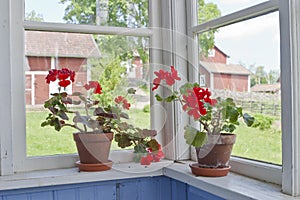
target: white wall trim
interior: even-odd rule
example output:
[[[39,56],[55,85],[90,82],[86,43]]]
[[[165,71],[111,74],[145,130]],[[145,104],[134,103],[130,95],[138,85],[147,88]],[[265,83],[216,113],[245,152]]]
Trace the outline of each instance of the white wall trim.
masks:
[[[1,97],[0,110],[0,125],[1,129],[0,140],[0,175],[7,175],[13,173],[13,163],[12,156],[13,158],[12,145],[12,125],[13,121],[12,116],[12,109],[13,105],[11,104],[12,100],[12,89],[11,85],[12,83],[11,76],[12,78],[11,63],[12,52],[11,47],[11,31],[10,33],[11,25],[11,17],[10,19],[12,9],[9,1],[1,2],[0,13],[0,42],[1,46],[0,51],[0,59],[1,63],[0,84]]]
[[[299,135],[300,131],[300,126],[299,122],[300,118],[300,72],[299,68],[300,64],[300,53],[299,49],[300,37],[300,16],[299,18],[300,2],[297,0],[291,0],[287,1],[280,1],[280,32],[281,38],[280,42],[281,48],[281,76],[282,104],[282,144],[283,162],[282,185],[283,192],[293,195],[300,195],[300,139]]]

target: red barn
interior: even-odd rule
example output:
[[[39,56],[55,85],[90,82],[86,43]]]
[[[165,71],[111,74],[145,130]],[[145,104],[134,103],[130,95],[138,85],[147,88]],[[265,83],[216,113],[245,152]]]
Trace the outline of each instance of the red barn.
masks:
[[[202,56],[200,63],[200,85],[203,86],[208,87],[212,89],[222,89],[235,91],[242,92],[250,92],[250,78],[251,72],[242,65],[234,64],[227,64],[227,60],[228,56],[218,48],[216,46],[211,50],[210,50],[207,57]]]
[[[88,71],[89,65],[89,58],[100,58],[100,53],[92,35],[87,34],[69,33],[34,31],[25,31],[25,38],[26,76],[26,104],[29,105],[43,104],[45,100],[49,98],[51,87],[45,83],[45,77],[50,69],[60,69],[66,67],[76,72],[76,79],[72,86],[72,91],[81,91],[83,86],[89,79],[89,75]]]

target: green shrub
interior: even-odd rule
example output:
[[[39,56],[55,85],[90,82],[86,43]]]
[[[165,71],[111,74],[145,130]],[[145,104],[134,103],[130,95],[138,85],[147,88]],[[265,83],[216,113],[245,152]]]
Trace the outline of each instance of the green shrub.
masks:
[[[144,106],[143,111],[145,113],[149,113],[150,111],[150,105],[148,104]]]
[[[255,120],[253,125],[252,126],[252,127],[259,128],[261,130],[265,130],[270,129],[274,121],[274,118],[271,117],[266,115],[258,114],[254,114],[254,116]]]

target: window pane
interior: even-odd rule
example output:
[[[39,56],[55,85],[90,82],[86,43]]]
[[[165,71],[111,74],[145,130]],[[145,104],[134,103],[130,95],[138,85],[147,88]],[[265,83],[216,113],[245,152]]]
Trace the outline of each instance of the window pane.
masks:
[[[263,2],[265,2],[268,0],[197,0],[198,12],[198,24],[217,18],[221,16],[224,16],[243,9],[256,5]]]
[[[255,124],[256,128],[249,128],[243,125],[239,126],[235,132],[237,133],[237,140],[233,150],[233,155],[272,163],[281,164],[281,113],[280,90],[280,60],[279,27],[278,12],[277,12],[221,28],[215,33],[211,32],[211,35],[207,32],[199,36],[201,45],[200,62],[200,83],[212,89],[214,96],[229,97],[233,98],[243,109],[244,113],[248,113],[255,116],[256,120]],[[213,34],[215,36],[211,47],[209,45],[211,40]]]
[[[50,0],[45,0],[41,1],[37,0],[25,0],[25,20],[32,21],[57,22],[62,23],[101,25],[115,26],[136,28],[139,27],[146,27],[148,24],[148,0],[112,1],[114,0],[94,0],[82,1],[60,0],[56,1]]]
[[[86,93],[84,85],[91,80],[99,81],[102,87],[102,94],[96,96],[102,105],[114,104],[115,97],[126,94],[127,89],[131,87],[137,90],[136,95],[127,98],[132,107],[128,112],[130,119],[126,121],[140,128],[150,128],[150,95],[148,75],[149,59],[148,43],[149,39],[145,37],[139,37],[100,35],[95,35],[71,33],[45,32],[37,31],[26,31],[25,34],[26,80],[26,112],[27,156],[62,154],[77,152],[74,144],[72,133],[77,131],[70,127],[63,127],[60,132],[55,131],[51,126],[41,127],[41,123],[46,120],[49,111],[43,108],[44,102],[50,98],[52,93],[58,93],[57,87],[57,83],[51,82],[47,85],[45,78],[49,70],[54,69],[68,68],[76,73],[75,80],[71,85],[67,87],[65,92],[69,94],[76,92]],[[80,105],[67,105],[69,109],[76,111],[85,112],[82,102]],[[79,100],[79,98],[72,96],[73,100]],[[113,144],[112,148],[116,149],[117,145]],[[74,115],[70,115],[71,120]]]

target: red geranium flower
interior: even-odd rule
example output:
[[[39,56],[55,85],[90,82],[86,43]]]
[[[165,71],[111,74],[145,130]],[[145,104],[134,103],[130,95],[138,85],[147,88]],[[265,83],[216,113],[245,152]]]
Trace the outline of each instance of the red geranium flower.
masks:
[[[89,81],[89,83],[84,85],[84,87],[87,91],[88,90],[92,88],[94,89],[93,93],[96,94],[102,94],[102,90],[101,92],[102,89],[100,84],[98,83],[100,82],[94,81]]]
[[[127,100],[128,99],[126,99],[122,96],[117,96],[119,97],[115,98],[115,101],[117,104],[121,104],[122,103],[123,108],[129,110],[131,105]]]
[[[151,160],[147,157],[149,156],[144,156],[146,157],[141,157],[140,162],[141,165],[150,165],[151,164]]]
[[[69,80],[63,80],[59,81],[59,86],[66,88],[67,86],[71,84],[71,81]]]
[[[50,70],[48,74],[45,78],[48,85],[52,80],[52,82],[56,81],[58,72],[59,71],[55,69],[51,69],[53,70]]]
[[[115,98],[115,102],[118,104],[120,104],[124,99],[125,98],[121,96],[117,96],[119,97]]]
[[[171,73],[167,71],[161,70],[154,72],[154,74],[158,77],[154,79],[153,82],[154,88],[153,86],[152,91],[156,90],[160,84],[163,80],[165,81],[167,85],[172,86],[175,82],[175,80],[181,80],[181,79],[178,75],[178,73],[174,66],[171,66]]]
[[[129,102],[125,99],[123,102],[123,108],[129,110],[131,105],[132,104],[128,103]]]
[[[59,82],[59,86],[64,87],[66,87],[72,83],[70,82],[74,82],[75,76],[75,72],[70,70],[66,68],[63,68],[59,70],[55,69],[50,70],[48,74],[45,79],[48,84],[57,80],[58,78]],[[71,80],[68,80],[69,79]]]

